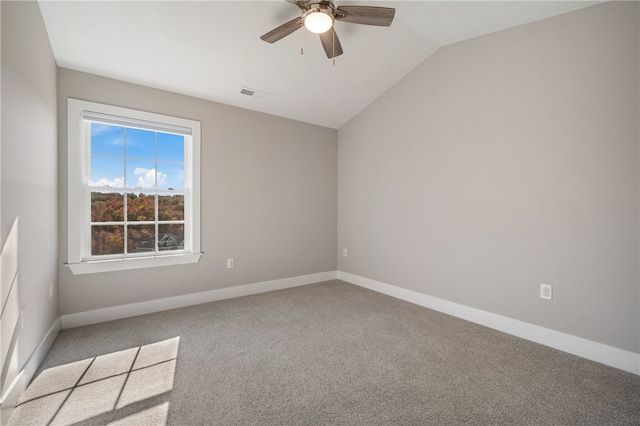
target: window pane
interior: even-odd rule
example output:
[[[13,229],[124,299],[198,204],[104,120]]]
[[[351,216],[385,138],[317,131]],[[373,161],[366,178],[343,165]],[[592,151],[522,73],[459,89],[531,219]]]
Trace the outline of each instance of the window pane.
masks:
[[[158,195],[158,221],[169,221],[184,220],[184,195]]]
[[[155,138],[156,132],[131,128],[127,128],[126,133],[126,155],[129,159],[131,157],[144,159],[155,160]]]
[[[124,157],[124,127],[110,125],[92,122],[91,125],[91,153]]]
[[[156,180],[156,174],[155,163],[150,161],[130,160],[127,163],[127,172],[126,176],[127,180],[127,187],[132,188],[150,189],[155,188]],[[158,175],[158,182],[163,182],[167,177],[163,175]]]
[[[184,249],[184,224],[162,224],[158,226],[159,233],[158,238],[158,251],[176,250],[180,250]]]
[[[184,165],[171,163],[158,162],[158,189],[167,189],[184,190]]]
[[[127,247],[128,253],[151,252],[155,252],[155,225],[129,225],[127,228]]]
[[[124,226],[118,225],[111,225],[109,226],[91,226],[91,232],[92,236],[91,243],[91,255],[124,254]]]
[[[91,172],[89,186],[95,186],[114,187],[118,188],[124,186],[124,159],[105,157],[98,155],[92,155],[90,168]]]
[[[130,221],[155,221],[155,196],[142,193],[127,193],[127,219]]]
[[[124,196],[122,193],[104,192],[91,192],[91,222],[118,222],[124,220]]]
[[[163,160],[179,162],[184,162],[184,136],[164,133],[157,133],[158,141],[158,160]]]

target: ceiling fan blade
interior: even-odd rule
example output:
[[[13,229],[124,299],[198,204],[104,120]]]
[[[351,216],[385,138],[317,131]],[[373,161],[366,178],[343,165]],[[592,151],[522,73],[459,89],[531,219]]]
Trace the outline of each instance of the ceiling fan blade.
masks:
[[[319,34],[323,47],[328,58],[331,59],[343,54],[343,51],[338,37],[333,26],[329,30],[324,33]]]
[[[303,24],[302,18],[297,17],[278,27],[260,37],[263,40],[269,43],[273,43],[285,37],[299,29],[302,28]]]
[[[394,8],[367,6],[340,6],[336,8],[335,14],[335,18],[340,21],[345,22],[359,24],[379,26],[389,26],[392,22],[394,18],[395,12]]]

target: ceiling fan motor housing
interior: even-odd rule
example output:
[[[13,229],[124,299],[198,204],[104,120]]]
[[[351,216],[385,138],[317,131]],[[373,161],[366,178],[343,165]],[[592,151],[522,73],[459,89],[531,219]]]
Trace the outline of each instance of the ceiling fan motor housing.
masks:
[[[335,5],[334,7],[333,1],[323,0],[318,1],[314,0],[308,2],[306,6],[307,10],[307,11],[323,9],[326,10],[330,10],[330,14],[331,12],[332,14],[335,9]]]

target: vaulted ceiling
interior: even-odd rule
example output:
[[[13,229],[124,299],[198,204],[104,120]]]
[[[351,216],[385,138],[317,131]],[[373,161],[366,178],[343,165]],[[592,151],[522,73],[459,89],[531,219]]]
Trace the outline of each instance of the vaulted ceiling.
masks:
[[[335,0],[336,5],[370,5],[396,8],[395,20],[390,27],[376,27],[336,22],[335,27],[345,53],[334,61],[327,59],[317,35],[302,29],[273,44],[262,41],[259,37],[279,25],[300,15],[300,9],[285,1],[104,1],[41,1],[40,6],[55,57],[59,66],[184,94],[332,128],[339,128],[416,66],[443,46],[593,5],[601,1],[387,1]],[[241,94],[243,87],[267,93],[266,99]]]

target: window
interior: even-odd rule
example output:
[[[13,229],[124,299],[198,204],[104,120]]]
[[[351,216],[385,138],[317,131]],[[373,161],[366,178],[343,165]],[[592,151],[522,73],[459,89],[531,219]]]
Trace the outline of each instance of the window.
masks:
[[[88,273],[171,265],[198,262],[200,255],[199,179],[200,122],[73,99],[68,99],[68,265],[74,274]]]

